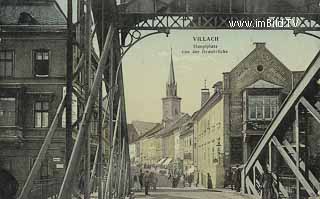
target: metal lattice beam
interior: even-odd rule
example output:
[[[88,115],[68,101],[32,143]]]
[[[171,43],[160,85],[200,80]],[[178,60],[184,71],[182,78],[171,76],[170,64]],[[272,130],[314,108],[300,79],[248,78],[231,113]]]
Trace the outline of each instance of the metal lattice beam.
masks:
[[[319,14],[278,14],[228,14],[214,13],[210,14],[204,13],[194,13],[196,14],[189,13],[185,14],[181,13],[173,14],[158,14],[130,13],[121,13],[117,27],[121,29],[156,30],[163,29],[241,29],[264,30],[289,30],[302,29],[308,31],[313,31],[320,30],[320,19]]]

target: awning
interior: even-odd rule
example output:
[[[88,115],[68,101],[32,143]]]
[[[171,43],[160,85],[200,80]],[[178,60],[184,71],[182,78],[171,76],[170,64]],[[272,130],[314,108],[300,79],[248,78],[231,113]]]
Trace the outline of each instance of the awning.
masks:
[[[162,164],[165,166],[167,166],[171,163],[172,159],[173,158],[169,158]]]
[[[164,158],[160,160],[157,164],[161,165],[162,163],[163,165],[163,161],[164,163],[167,158]]]

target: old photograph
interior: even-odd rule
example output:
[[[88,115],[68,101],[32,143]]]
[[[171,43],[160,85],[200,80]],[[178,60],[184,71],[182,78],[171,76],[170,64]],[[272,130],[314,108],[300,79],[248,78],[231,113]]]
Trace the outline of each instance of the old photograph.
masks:
[[[222,199],[320,199],[320,1],[316,0],[0,0],[0,199]]]

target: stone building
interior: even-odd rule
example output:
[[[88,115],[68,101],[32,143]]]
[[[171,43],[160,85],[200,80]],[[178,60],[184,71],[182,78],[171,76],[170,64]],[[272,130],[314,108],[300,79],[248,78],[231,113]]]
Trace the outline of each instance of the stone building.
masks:
[[[66,77],[65,73],[66,69],[66,18],[58,5],[55,1],[47,1],[27,2],[15,4],[9,2],[3,3],[0,8],[0,120],[0,168],[11,174],[19,183],[20,190],[34,162],[58,107],[63,95],[63,87],[65,87]],[[64,175],[65,137],[65,130],[62,126],[62,120],[61,118],[54,137],[49,148],[46,158],[42,164],[37,180],[48,180],[60,178]]]
[[[208,186],[209,174],[214,188],[224,185],[223,178],[220,174],[227,171],[231,167],[245,162],[258,142],[266,128],[272,119],[277,113],[281,104],[284,99],[299,80],[303,73],[299,71],[291,71],[276,57],[267,49],[265,43],[255,43],[255,49],[236,66],[229,72],[223,73],[223,81],[219,82],[214,85],[215,92],[208,100],[202,99],[202,106],[195,118],[194,126],[196,138],[197,168],[199,183],[204,186]],[[207,98],[207,94],[208,90],[202,88],[202,98]],[[221,165],[222,167],[213,165]]]
[[[240,164],[245,162],[261,137],[264,131],[272,119],[276,114],[281,104],[284,99],[298,82],[303,74],[303,72],[297,71],[291,71],[275,56],[267,49],[265,43],[255,43],[255,49],[233,69],[229,72],[223,74],[223,90],[224,106],[225,134],[230,136],[230,156],[225,157],[227,165]]]
[[[148,122],[142,121],[132,121],[132,123],[128,125],[129,145],[130,158],[133,165],[134,164],[144,164],[146,159],[145,156],[144,150],[145,148],[147,152],[146,146],[144,141],[143,143],[143,138],[147,136],[147,134],[150,130],[155,129],[153,128],[159,124],[157,123]]]
[[[224,163],[223,158],[221,154],[228,153],[228,145],[225,144],[228,138],[224,133],[224,111],[223,96],[221,90],[221,81],[216,86],[214,94],[205,102],[204,97],[207,98],[206,93],[205,96],[202,89],[202,106],[200,110],[195,114],[194,119],[194,133],[197,138],[196,146],[195,150],[197,154],[197,159],[196,163],[197,169],[197,178],[200,184],[206,187],[210,188],[223,187],[224,181]]]
[[[194,131],[193,118],[191,117],[188,121],[184,123],[180,129],[180,135],[179,139],[180,145],[180,157],[182,157],[183,163],[183,170],[185,174],[189,175],[193,173],[195,169],[194,168],[195,163],[194,165],[195,155],[194,157],[195,151],[195,140]]]

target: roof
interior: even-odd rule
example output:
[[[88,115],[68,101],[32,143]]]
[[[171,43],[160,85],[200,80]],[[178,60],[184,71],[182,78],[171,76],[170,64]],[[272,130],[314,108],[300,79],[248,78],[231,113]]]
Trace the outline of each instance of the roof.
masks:
[[[250,85],[245,88],[283,88],[283,87],[272,83],[264,80],[257,80],[257,81]]]
[[[164,127],[163,123],[160,123],[158,124],[144,134],[139,137],[139,139],[144,138],[150,137],[154,135],[163,129]]]
[[[176,129],[183,126],[183,124],[184,124],[189,121],[191,117],[190,116],[189,114],[185,113],[183,114],[177,119],[173,121],[168,125],[164,128],[160,130],[157,134],[157,136],[164,136],[171,133],[172,132]]]
[[[132,121],[132,123],[138,134],[140,136],[144,134],[148,131],[155,127],[155,126],[159,124],[159,123],[148,122],[142,121]]]
[[[200,116],[201,117],[207,112],[216,104],[222,99],[222,95],[221,91],[217,91],[219,92],[215,92],[206,102],[199,110],[192,115],[193,120],[197,120]]]
[[[277,58],[279,57],[277,57],[266,47],[265,43],[261,42],[255,42],[256,47],[243,59],[229,72],[224,72],[227,73],[231,73],[237,70],[241,67],[243,63],[248,62],[249,59],[255,55],[253,54],[257,52],[257,50],[261,50],[261,49],[266,52],[271,56],[271,59],[273,59],[277,61],[287,72],[291,72],[287,67],[287,66],[283,64],[284,63]]]
[[[55,1],[40,1],[34,2],[30,2],[8,3],[1,3],[0,10],[0,24],[3,25],[66,25],[67,23],[66,17],[59,6]]]

